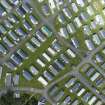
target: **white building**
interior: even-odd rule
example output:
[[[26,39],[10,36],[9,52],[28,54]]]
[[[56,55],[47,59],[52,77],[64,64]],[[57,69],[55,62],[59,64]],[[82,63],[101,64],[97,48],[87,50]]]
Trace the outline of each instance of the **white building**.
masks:
[[[42,83],[44,85],[42,86],[47,86],[48,83],[41,75],[38,79],[38,81]]]
[[[85,43],[88,49],[89,50],[93,50],[95,47],[92,41],[90,40],[85,40]]]

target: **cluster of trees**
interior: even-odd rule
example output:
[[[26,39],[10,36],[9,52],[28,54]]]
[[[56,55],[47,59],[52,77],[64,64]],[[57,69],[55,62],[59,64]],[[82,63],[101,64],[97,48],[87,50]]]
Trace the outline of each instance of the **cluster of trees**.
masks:
[[[13,92],[9,91],[7,93],[2,95],[0,98],[0,105],[37,105],[38,103],[38,102],[35,98],[34,96],[29,100],[30,95],[28,94],[22,94],[20,98],[16,99],[18,98],[14,98],[14,96]],[[28,100],[28,101],[27,102],[27,100]]]

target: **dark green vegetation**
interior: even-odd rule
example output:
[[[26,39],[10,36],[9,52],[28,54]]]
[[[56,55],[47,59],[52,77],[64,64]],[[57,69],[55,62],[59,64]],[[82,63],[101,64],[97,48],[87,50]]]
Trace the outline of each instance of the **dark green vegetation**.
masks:
[[[7,93],[2,95],[0,98],[0,105],[37,105],[38,101],[36,100],[34,96],[30,96],[29,94],[22,94],[20,98],[14,98],[14,93],[12,91],[8,91]]]

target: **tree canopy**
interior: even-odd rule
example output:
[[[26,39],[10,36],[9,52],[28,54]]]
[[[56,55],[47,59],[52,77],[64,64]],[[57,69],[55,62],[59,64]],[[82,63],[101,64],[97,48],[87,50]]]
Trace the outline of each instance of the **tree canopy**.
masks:
[[[8,91],[5,95],[4,93],[0,98],[0,105],[37,105],[38,102],[33,95],[33,97],[30,98],[32,99],[29,99],[30,95],[28,94],[22,94],[20,98],[16,99],[18,98],[14,98],[14,95],[12,91]],[[30,101],[27,101],[28,100]]]

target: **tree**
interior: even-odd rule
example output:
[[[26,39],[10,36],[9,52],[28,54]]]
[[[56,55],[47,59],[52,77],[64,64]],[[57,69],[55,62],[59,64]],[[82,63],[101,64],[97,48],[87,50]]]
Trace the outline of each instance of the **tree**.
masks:
[[[27,105],[37,105],[38,103],[38,101],[34,98],[36,97],[32,97],[26,104]]]
[[[0,105],[22,105],[29,99],[30,95],[28,94],[22,94],[21,98],[18,99],[14,98],[13,92],[12,91],[8,91],[7,93],[2,95],[0,98]],[[37,105],[38,101],[36,100],[34,96],[25,104],[28,105]]]

